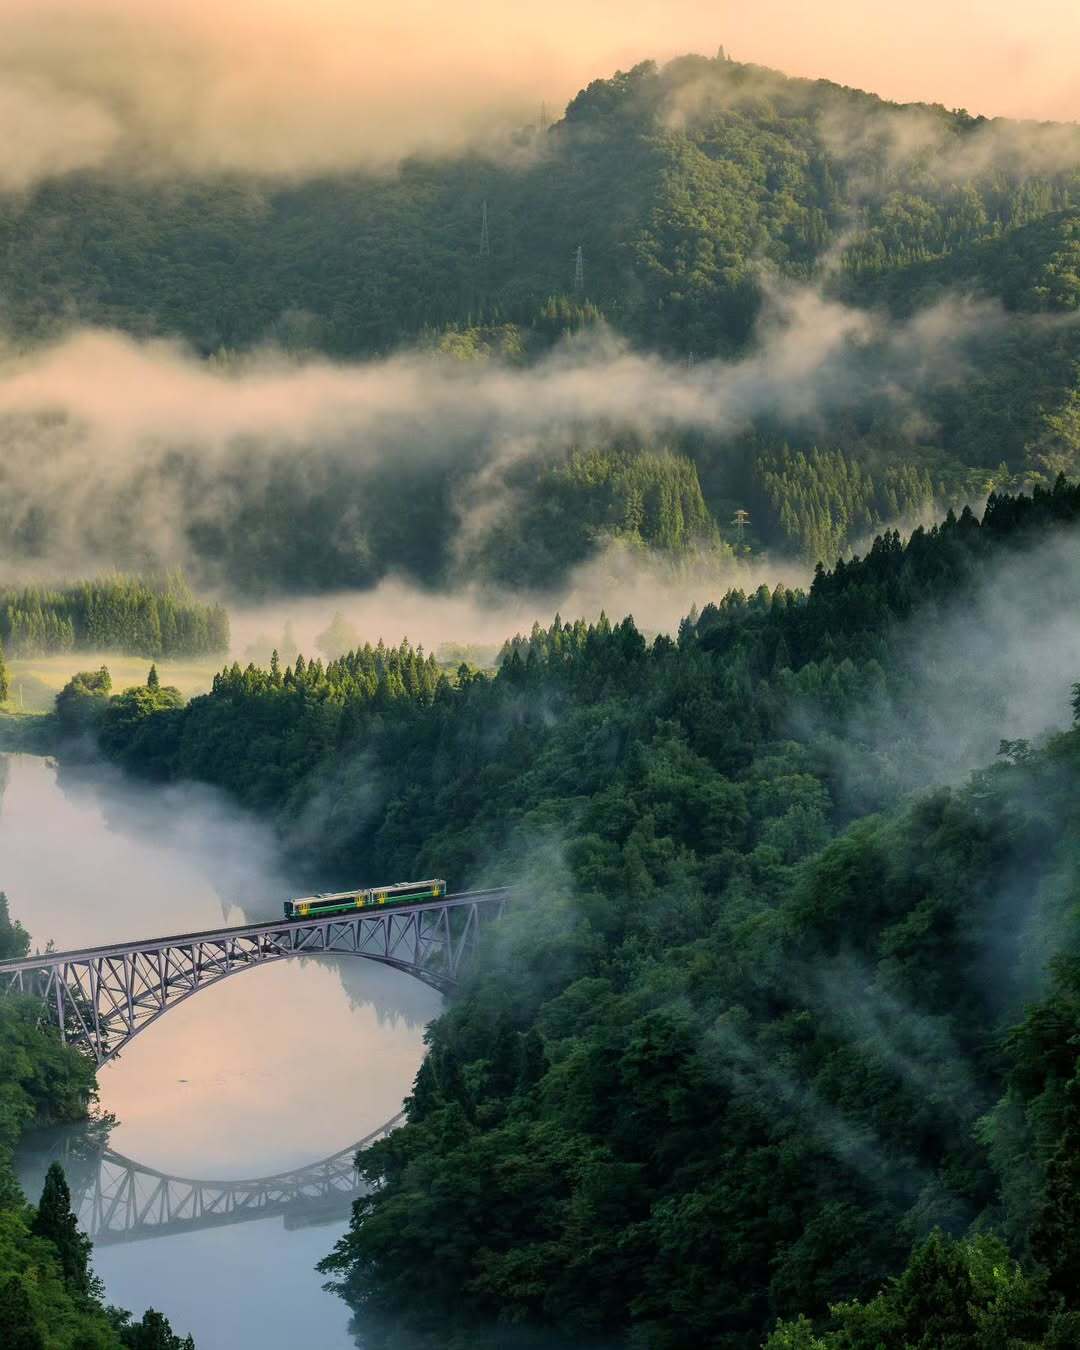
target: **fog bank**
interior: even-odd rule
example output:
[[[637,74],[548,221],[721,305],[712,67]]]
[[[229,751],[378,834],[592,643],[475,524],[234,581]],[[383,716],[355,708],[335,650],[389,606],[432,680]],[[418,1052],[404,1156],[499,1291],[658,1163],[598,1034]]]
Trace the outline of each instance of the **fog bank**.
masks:
[[[512,478],[522,465],[552,461],[573,447],[606,446],[613,438],[663,449],[691,431],[724,441],[746,431],[760,415],[826,434],[830,417],[875,400],[895,432],[928,433],[927,397],[962,380],[970,369],[975,344],[1013,325],[1046,321],[1009,317],[996,305],[956,296],[899,323],[828,299],[815,289],[766,280],[766,298],[752,349],[740,360],[702,362],[690,367],[633,351],[607,331],[567,343],[525,369],[411,353],[359,364],[288,360],[268,351],[224,365],[198,361],[175,342],[142,342],[104,331],[81,331],[50,347],[0,361],[0,443],[5,489],[0,505],[0,564],[15,573],[37,558],[57,576],[109,567],[185,566],[202,585],[229,585],[247,567],[246,589],[304,589],[301,565],[320,549],[319,589],[376,581],[395,567],[394,550],[410,556],[414,575],[468,583],[471,563],[495,528],[516,510]],[[293,562],[279,554],[265,526],[281,517],[280,548],[293,550]],[[259,546],[269,554],[253,563],[243,556]]]
[[[566,620],[583,618],[592,623],[604,611],[613,621],[629,614],[646,634],[673,633],[694,604],[700,609],[735,587],[748,592],[763,584],[805,587],[812,580],[810,570],[789,562],[758,558],[744,562],[701,555],[684,562],[671,562],[661,556],[612,544],[589,562],[574,570],[563,587],[545,592],[517,593],[470,583],[443,594],[424,590],[399,577],[389,577],[370,591],[352,591],[286,599],[230,610],[232,659],[264,665],[275,647],[283,664],[294,660],[296,653],[331,658],[354,645],[381,640],[392,646],[406,639],[443,659],[485,664],[494,660],[503,643],[517,632],[527,633],[535,621],[546,627],[557,612]],[[335,641],[335,619],[341,624],[339,640]]]
[[[923,609],[897,633],[894,643],[899,668],[894,673],[896,693],[868,698],[848,721],[833,745],[848,793],[862,812],[898,791],[925,790],[940,784],[958,784],[996,759],[1001,741],[1038,741],[1071,722],[1070,694],[1073,684],[1080,680],[1080,621],[1075,602],[1080,589],[1080,556],[1073,537],[1064,533],[1050,537],[1029,552],[1007,553],[987,569],[971,593],[965,587],[953,601]]]

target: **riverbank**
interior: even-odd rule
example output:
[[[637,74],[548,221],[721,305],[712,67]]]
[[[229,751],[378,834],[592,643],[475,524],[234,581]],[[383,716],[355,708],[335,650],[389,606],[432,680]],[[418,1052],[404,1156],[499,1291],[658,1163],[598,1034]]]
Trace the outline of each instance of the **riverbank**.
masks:
[[[0,752],[33,754],[43,756],[53,755],[56,751],[58,727],[55,715],[51,713],[12,712],[0,709]]]
[[[63,1170],[55,1165],[47,1173],[36,1209],[29,1208],[20,1190],[12,1163],[15,1148],[30,1131],[51,1125],[89,1123],[91,1106],[97,1099],[96,1069],[88,1058],[63,1045],[52,1031],[42,1025],[36,999],[8,996],[0,1004],[0,1223],[5,1240],[0,1245],[0,1339],[4,1344],[34,1350],[92,1344],[97,1350],[128,1350],[147,1343],[140,1334],[149,1322],[157,1334],[153,1344],[164,1350],[194,1350],[193,1343],[174,1336],[168,1322],[148,1313],[141,1327],[132,1327],[130,1315],[106,1306],[91,1267],[92,1243],[74,1227],[69,1188]],[[29,934],[9,917],[6,899],[0,891],[0,959],[18,958],[29,949]]]

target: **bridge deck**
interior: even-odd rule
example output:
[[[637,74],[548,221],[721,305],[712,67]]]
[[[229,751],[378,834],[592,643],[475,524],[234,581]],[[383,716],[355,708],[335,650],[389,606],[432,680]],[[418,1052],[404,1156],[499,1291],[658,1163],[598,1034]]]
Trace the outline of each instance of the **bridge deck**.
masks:
[[[251,937],[270,931],[276,932],[307,928],[322,922],[368,917],[377,918],[387,914],[406,915],[427,909],[451,907],[508,894],[508,888],[488,888],[451,894],[409,905],[400,904],[369,907],[330,916],[313,915],[298,919],[267,920],[249,924],[211,929],[128,942],[104,944],[98,946],[36,954],[28,957],[0,962],[0,974],[21,970],[44,969],[68,962],[79,962],[126,952],[146,953],[193,943]]]

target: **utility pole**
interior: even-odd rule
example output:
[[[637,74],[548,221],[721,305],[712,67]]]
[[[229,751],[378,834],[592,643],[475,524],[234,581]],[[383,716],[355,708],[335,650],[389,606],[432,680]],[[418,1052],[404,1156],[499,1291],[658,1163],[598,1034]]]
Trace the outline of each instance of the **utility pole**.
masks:
[[[479,255],[482,258],[490,257],[490,246],[487,202],[485,198],[482,204],[482,216]]]
[[[749,512],[741,508],[736,510],[733,517],[732,524],[735,530],[738,544],[741,548],[743,542],[744,529],[750,520]]]
[[[584,291],[584,261],[583,246],[578,244],[575,254],[574,289],[579,293]]]

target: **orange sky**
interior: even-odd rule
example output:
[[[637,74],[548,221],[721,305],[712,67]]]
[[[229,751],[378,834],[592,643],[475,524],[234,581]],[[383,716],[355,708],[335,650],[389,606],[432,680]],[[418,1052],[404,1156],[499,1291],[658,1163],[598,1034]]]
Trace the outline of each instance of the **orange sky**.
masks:
[[[794,74],[818,75],[872,90],[892,99],[938,102],[985,114],[1074,120],[1080,118],[1080,68],[1075,57],[1080,44],[1080,4],[1075,0],[1033,0],[1021,5],[1012,0],[910,0],[901,6],[874,0],[810,0],[804,5],[785,0],[755,0],[755,4],[694,5],[698,12],[710,11],[722,21],[732,56],[778,66]]]
[[[860,86],[893,98],[936,101],[994,115],[1080,119],[1080,0],[982,0],[911,0],[900,6],[863,0],[547,0],[543,5],[508,0],[394,0],[228,0],[0,0],[0,179],[16,185],[55,170],[102,162],[133,134],[184,165],[293,170],[392,160],[413,149],[452,147],[504,115],[533,114],[542,98],[555,111],[586,81],[649,56],[664,58],[692,49],[712,56],[721,43],[733,57]]]

